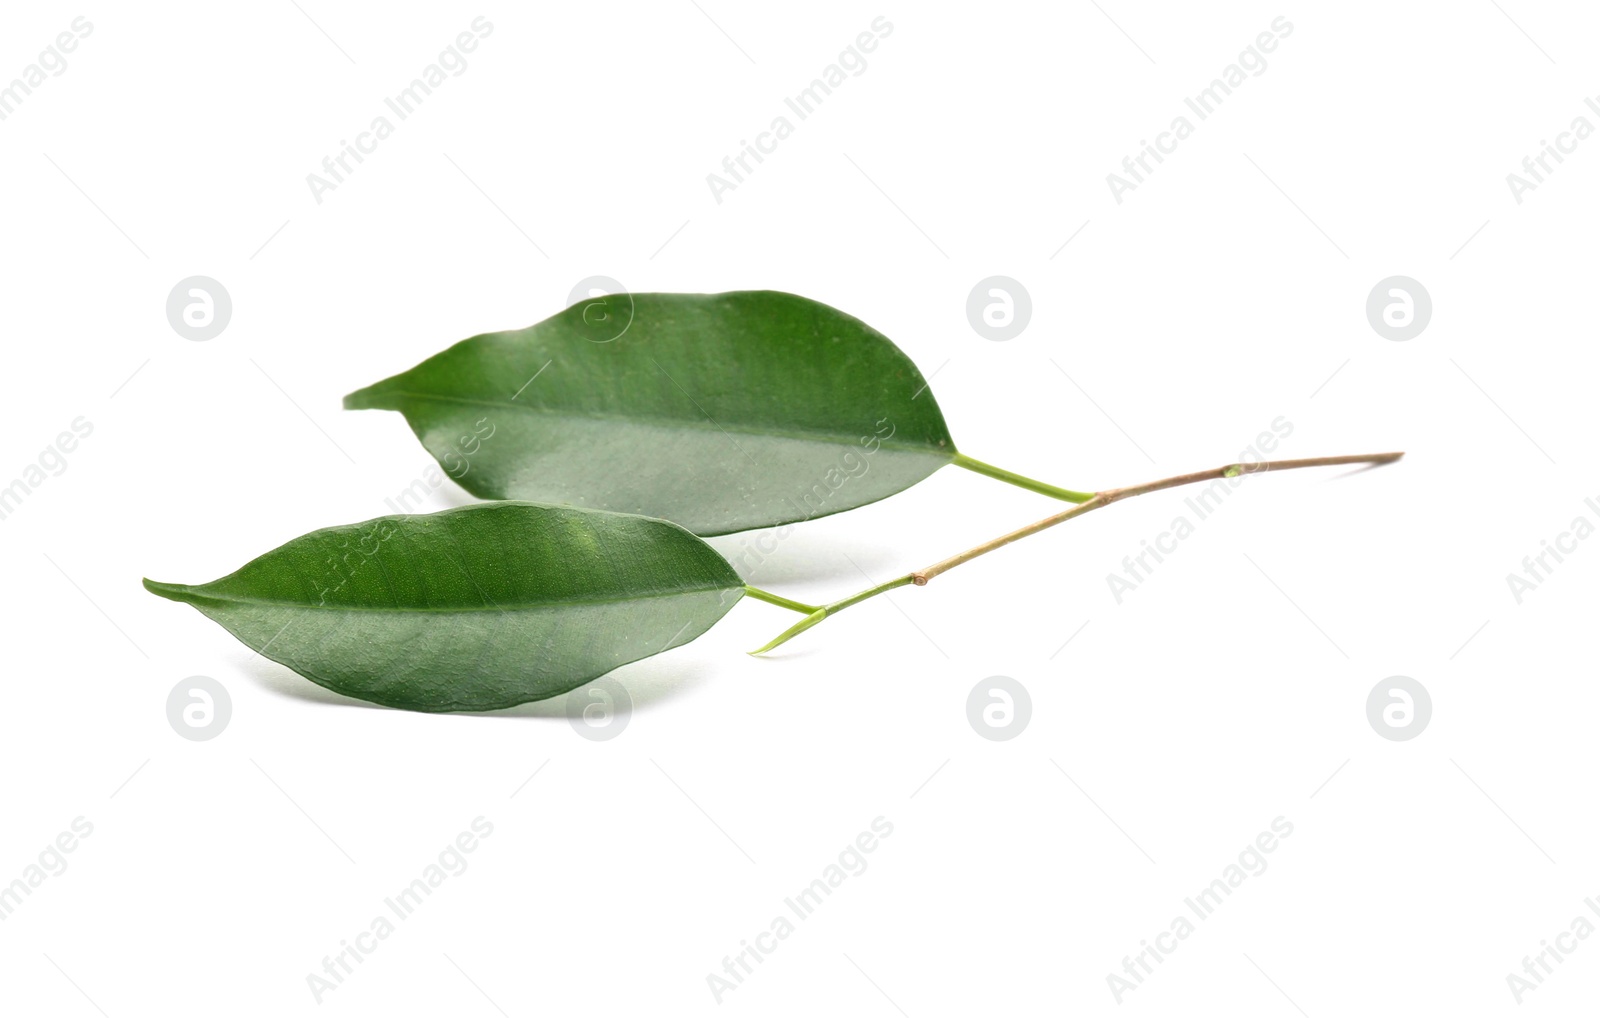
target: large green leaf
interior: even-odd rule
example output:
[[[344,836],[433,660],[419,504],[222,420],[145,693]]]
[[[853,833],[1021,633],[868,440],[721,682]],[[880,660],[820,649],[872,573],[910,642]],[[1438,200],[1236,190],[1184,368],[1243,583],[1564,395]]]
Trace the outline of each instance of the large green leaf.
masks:
[[[253,649],[331,690],[389,706],[422,711],[488,711],[564,693],[622,665],[692,641],[712,626],[744,594],[743,582],[721,556],[698,538],[666,520],[521,502],[503,502],[463,507],[421,516],[391,516],[303,535],[255,559],[227,577],[195,586],[144,581],[154,594],[191,604]]]
[[[855,318],[812,300],[779,292],[751,291],[719,294],[624,294],[578,304],[530,328],[469,338],[407,371],[345,397],[346,408],[399,410],[428,450],[458,483],[479,497],[529,499],[661,517],[708,536],[820,517],[876,501],[913,485],[955,458],[956,450],[934,398],[913,362],[885,336]]]

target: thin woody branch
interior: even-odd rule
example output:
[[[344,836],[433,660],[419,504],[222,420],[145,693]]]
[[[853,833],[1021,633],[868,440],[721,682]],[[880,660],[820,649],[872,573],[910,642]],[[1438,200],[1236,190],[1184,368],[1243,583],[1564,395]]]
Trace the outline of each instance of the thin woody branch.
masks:
[[[1246,474],[1312,467],[1356,464],[1374,466],[1393,462],[1404,456],[1403,452],[1304,458],[1229,464],[1216,468],[1179,475],[1128,487],[1107,489],[1068,509],[888,582],[816,609],[801,621],[752,654],[761,654],[771,650],[843,609],[896,587],[908,585],[924,586],[935,577],[970,560],[1079,516],[1122,500],[1160,490],[1211,480],[1232,478]]]

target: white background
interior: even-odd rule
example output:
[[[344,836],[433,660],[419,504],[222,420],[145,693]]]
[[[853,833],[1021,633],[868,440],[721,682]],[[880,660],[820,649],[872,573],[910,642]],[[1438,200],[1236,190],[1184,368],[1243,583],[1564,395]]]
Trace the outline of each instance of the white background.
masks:
[[[951,5],[482,5],[283,3],[9,6],[0,38],[0,80],[18,73],[80,14],[94,31],[1,125],[5,376],[0,486],[13,480],[80,415],[95,431],[0,527],[6,631],[0,884],[16,878],[80,815],[94,831],[0,926],[0,1008],[14,1014],[281,1014],[894,1013],[1569,1014],[1600,987],[1600,937],[1585,941],[1520,1006],[1505,980],[1599,895],[1592,624],[1600,542],[1586,542],[1518,605],[1505,581],[1600,495],[1594,460],[1594,219],[1600,140],[1587,140],[1519,204],[1504,179],[1600,94],[1593,10],[1535,0],[1436,5]],[[1105,580],[1183,510],[1177,491],[1126,502],[830,620],[765,661],[744,656],[794,617],[749,600],[695,644],[615,672],[636,703],[627,729],[611,742],[580,739],[557,700],[487,716],[424,716],[349,702],[257,657],[191,609],[145,594],[140,576],[201,583],[306,530],[374,517],[431,463],[397,414],[341,412],[339,397],[472,334],[542,320],[595,273],[642,291],[792,290],[850,311],[893,337],[929,375],[959,446],[969,454],[1078,489],[1124,485],[1231,461],[1280,415],[1294,425],[1284,456],[1407,450],[1398,466],[1254,477],[1120,605]],[[808,601],[840,597],[1057,510],[1059,503],[950,468],[892,500],[799,527],[747,579]],[[319,205],[305,180],[481,14],[494,29],[454,76]],[[306,981],[480,815],[495,833],[320,1006]],[[746,181],[717,204],[705,180],[882,14],[894,32]],[[1105,180],[1281,15],[1294,32],[1143,184],[1116,203]],[[1120,1005],[1106,980],[1281,815],[1294,834]],[[720,1005],[706,982],[880,815],[894,833]],[[179,739],[166,720],[167,693],[189,675],[213,676],[232,694],[233,722],[212,742]],[[222,281],[235,307],[219,338],[191,343],[167,324],[167,292],[195,273]],[[1415,340],[1385,340],[1366,321],[1367,292],[1395,273],[1426,285],[1434,317]],[[1433,720],[1412,742],[1381,739],[1365,717],[1369,690],[1399,674],[1432,692]],[[964,313],[975,282],[998,273],[1031,293],[1032,322],[1009,343],[981,338]],[[966,719],[968,692],[998,674],[1030,691],[1032,722],[1009,742],[980,739]],[[432,508],[469,500],[447,486]]]

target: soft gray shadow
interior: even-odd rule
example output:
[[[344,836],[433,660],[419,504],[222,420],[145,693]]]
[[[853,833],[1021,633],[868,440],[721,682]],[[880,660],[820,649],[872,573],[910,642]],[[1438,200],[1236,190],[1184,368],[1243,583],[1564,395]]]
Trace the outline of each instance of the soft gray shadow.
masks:
[[[795,638],[795,642],[787,643],[762,655],[754,656],[753,660],[767,663],[772,667],[791,662],[816,657],[822,653],[822,648],[817,645],[799,646],[798,641],[806,639],[805,635]]]
[[[914,565],[907,562],[903,553],[880,543],[834,533],[825,534],[798,528],[781,538],[773,531],[758,531],[708,538],[706,542],[721,553],[747,582],[770,590],[777,585],[828,581],[842,584],[850,592],[871,585],[862,574],[863,569],[876,582],[908,571]]]
[[[1394,465],[1397,461],[1382,463],[1370,463],[1358,466],[1353,469],[1344,472],[1327,478],[1326,483],[1337,481],[1376,469]]]
[[[703,681],[700,666],[689,656],[674,657],[670,652],[620,667],[607,674],[626,689],[635,710],[646,709],[680,695]],[[382,710],[397,709],[347,696],[328,689],[267,658],[257,655],[238,665],[239,670],[273,693],[292,699],[328,706]],[[453,712],[467,716],[496,717],[532,717],[566,720],[566,693],[549,698],[488,712]]]
[[[299,675],[285,666],[261,656],[256,655],[238,664],[238,670],[247,675],[269,691],[288,698],[334,706],[388,709],[380,706],[351,698],[325,688]]]
[[[687,657],[674,658],[669,652],[615,669],[606,676],[619,682],[628,693],[634,710],[646,709],[680,695],[705,681],[701,665]],[[533,717],[566,720],[566,693],[550,698],[496,711],[484,712],[484,717]]]
[[[433,493],[433,497],[444,504],[444,508],[453,508],[481,503],[481,499],[452,483],[443,485]]]
[[[896,575],[911,567],[882,543],[855,535],[827,532],[807,524],[815,521],[797,524],[780,536],[778,527],[707,538],[706,542],[724,556],[744,579],[757,585],[827,581],[847,582],[862,578],[859,571],[848,562],[852,559],[871,575]],[[431,511],[486,503],[453,483],[443,485],[430,496],[440,505],[426,507]]]

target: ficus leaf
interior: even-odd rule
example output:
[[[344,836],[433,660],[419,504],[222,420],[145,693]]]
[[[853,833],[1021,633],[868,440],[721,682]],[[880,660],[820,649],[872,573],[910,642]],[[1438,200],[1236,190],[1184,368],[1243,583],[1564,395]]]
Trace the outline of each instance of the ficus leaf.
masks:
[[[718,621],[745,592],[743,582],[718,552],[676,524],[644,517],[521,502],[498,502],[415,516],[392,516],[315,531],[268,552],[221,579],[195,586],[144,581],[159,596],[189,603],[259,653],[338,693],[394,707],[423,711],[483,711],[559,695],[622,665],[692,641]]]
[[[714,294],[622,294],[575,305],[529,328],[470,337],[407,371],[346,396],[347,409],[397,409],[449,475],[475,496],[568,504],[670,519],[698,534],[713,535],[789,523],[852,509],[901,491],[959,458],[937,404],[915,364],[885,336],[853,317],[807,298],[769,290]]]

